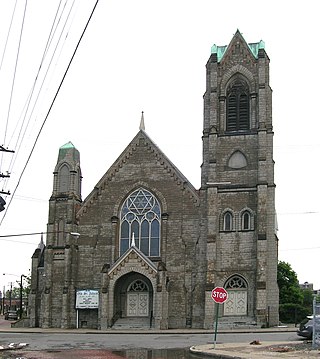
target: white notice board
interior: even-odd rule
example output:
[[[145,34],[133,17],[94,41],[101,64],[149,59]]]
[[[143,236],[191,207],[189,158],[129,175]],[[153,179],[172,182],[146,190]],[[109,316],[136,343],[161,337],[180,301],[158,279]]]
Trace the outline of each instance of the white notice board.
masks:
[[[98,290],[78,290],[76,293],[76,309],[95,309],[99,307],[99,294]]]

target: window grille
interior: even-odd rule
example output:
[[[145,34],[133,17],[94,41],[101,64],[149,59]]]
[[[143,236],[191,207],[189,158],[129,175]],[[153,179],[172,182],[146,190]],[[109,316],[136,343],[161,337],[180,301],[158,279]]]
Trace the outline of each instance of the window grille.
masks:
[[[226,282],[225,289],[236,289],[243,288],[243,289],[247,288],[247,285],[245,281],[242,277],[238,276],[233,276]]]

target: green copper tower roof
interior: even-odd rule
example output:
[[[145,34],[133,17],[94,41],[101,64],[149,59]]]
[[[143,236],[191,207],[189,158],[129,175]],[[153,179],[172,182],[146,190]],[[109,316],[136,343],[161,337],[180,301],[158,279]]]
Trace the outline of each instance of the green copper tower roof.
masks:
[[[211,48],[211,54],[217,54],[217,62],[220,62],[222,59],[229,45],[219,46],[218,47],[215,43]],[[247,43],[248,46],[251,52],[256,59],[258,58],[258,55],[259,49],[263,49],[265,48],[265,44],[263,40],[258,41],[260,42],[254,43]],[[237,30],[237,33],[239,33],[239,30]]]
[[[60,149],[64,149],[75,148],[75,147],[70,140],[69,142],[64,145],[60,147]]]
[[[63,161],[71,161],[75,163],[79,162],[80,160],[80,156],[79,152],[72,143],[70,140],[69,142],[59,148],[59,151],[58,162]]]

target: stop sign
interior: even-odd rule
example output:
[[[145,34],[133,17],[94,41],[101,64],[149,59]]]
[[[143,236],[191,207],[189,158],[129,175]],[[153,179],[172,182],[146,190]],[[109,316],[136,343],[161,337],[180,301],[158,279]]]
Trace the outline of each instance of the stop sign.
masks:
[[[217,303],[223,304],[228,298],[228,292],[222,287],[216,287],[212,290],[211,295],[212,299]]]

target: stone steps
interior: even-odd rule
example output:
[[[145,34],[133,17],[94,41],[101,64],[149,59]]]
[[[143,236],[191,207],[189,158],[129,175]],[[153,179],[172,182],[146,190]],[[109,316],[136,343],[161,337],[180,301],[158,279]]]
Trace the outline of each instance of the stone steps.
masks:
[[[150,318],[148,317],[128,317],[124,318],[119,318],[115,323],[112,328],[113,329],[150,329]]]
[[[248,317],[244,316],[245,317],[232,316],[234,317],[223,317],[218,319],[218,328],[221,329],[226,329],[245,328],[255,328],[258,326],[257,325],[253,318]]]

